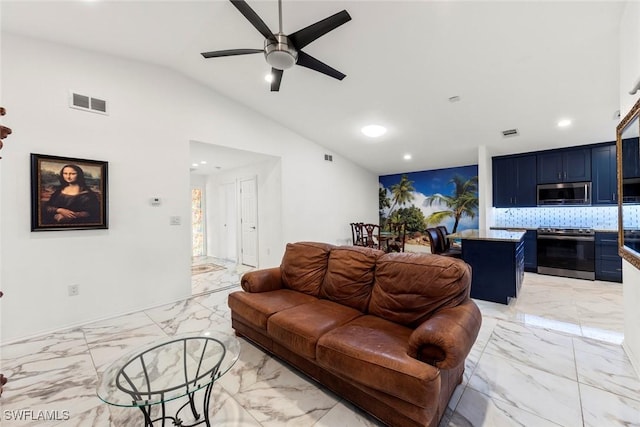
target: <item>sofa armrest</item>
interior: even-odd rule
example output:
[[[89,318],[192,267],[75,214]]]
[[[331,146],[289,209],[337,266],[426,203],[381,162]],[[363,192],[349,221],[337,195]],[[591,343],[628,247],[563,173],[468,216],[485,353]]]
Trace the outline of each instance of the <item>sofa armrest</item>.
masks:
[[[450,369],[464,362],[472,347],[477,337],[482,321],[480,310],[472,300],[468,300],[459,306],[442,309],[420,325],[413,331],[409,339],[408,355],[442,369]]]
[[[245,273],[242,277],[241,281],[241,285],[244,291],[254,293],[271,291],[280,289],[283,287],[280,267],[275,267],[273,268],[257,270]]]

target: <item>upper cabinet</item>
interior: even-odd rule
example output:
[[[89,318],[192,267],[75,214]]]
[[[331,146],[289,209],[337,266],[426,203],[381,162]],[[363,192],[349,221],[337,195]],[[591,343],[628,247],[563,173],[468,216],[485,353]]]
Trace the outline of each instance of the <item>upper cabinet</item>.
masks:
[[[636,178],[640,177],[640,148],[639,137],[629,138],[622,140],[622,162],[623,178]]]
[[[494,157],[492,165],[493,175],[493,207],[531,207],[536,206],[536,155],[525,155],[522,156]]]
[[[616,146],[614,142],[610,144],[592,148],[592,204],[616,204],[618,195],[617,182]]]
[[[581,149],[561,150],[557,150],[541,153],[537,155],[537,183],[541,184],[567,182],[591,181],[591,148],[581,148]]]

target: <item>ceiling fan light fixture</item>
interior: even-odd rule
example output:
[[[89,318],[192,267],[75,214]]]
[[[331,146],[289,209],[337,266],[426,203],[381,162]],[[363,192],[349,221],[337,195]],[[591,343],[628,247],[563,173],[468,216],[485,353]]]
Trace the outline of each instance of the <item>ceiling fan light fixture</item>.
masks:
[[[296,62],[296,58],[287,51],[281,51],[275,50],[266,54],[266,62],[274,68],[281,70],[285,70],[291,68]]]
[[[265,57],[268,64],[274,68],[281,70],[285,70],[290,68],[296,64],[298,53],[291,43],[286,35],[280,33],[274,35],[275,39],[265,39]]]

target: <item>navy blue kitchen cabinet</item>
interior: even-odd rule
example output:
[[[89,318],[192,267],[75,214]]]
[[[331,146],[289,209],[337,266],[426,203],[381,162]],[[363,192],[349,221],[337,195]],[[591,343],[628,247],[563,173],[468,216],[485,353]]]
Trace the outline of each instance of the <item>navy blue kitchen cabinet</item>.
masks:
[[[514,156],[494,157],[492,160],[493,182],[493,206],[502,208],[515,207],[536,207],[536,155],[525,155],[523,156]]]
[[[623,178],[636,178],[640,177],[640,148],[639,137],[622,140],[622,158]]]
[[[523,239],[524,243],[524,270],[531,272],[537,272],[537,230],[527,230]]]
[[[591,181],[591,148],[581,148],[583,149],[555,150],[537,154],[537,183],[540,184],[570,182]]]
[[[470,265],[472,270],[471,297],[477,299],[505,304],[509,303],[509,298],[517,297],[524,277],[524,240],[522,239],[517,242],[462,239],[462,259]]]
[[[592,148],[592,204],[617,204],[618,191],[617,186],[617,176],[616,149],[615,143]]]
[[[595,271],[595,276],[596,280],[610,281],[617,282],[622,282],[622,260],[618,253],[618,234],[614,232],[595,232],[595,258],[596,262]]]

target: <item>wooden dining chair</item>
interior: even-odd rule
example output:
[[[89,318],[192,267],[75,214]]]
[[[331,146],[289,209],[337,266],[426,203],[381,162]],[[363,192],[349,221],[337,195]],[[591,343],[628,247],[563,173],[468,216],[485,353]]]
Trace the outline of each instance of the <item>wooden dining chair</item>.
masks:
[[[377,224],[363,224],[364,238],[364,245],[371,248],[380,249],[380,226]]]
[[[364,242],[363,229],[363,225],[365,225],[361,222],[357,222],[359,223],[350,223],[352,231],[352,242],[354,246],[365,246]]]
[[[387,252],[405,252],[406,228],[406,223],[400,223],[390,224],[390,230],[394,236],[388,241],[386,249]]]

